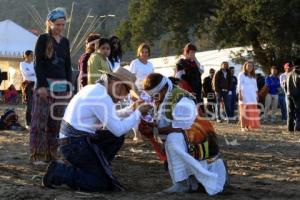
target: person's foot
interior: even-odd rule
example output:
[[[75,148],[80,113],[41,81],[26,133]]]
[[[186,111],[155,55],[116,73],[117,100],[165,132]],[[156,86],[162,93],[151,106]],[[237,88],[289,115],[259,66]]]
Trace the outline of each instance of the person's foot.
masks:
[[[53,184],[52,182],[53,172],[55,168],[56,163],[55,161],[51,161],[47,168],[46,172],[43,177],[42,181],[42,185],[43,187],[52,188],[53,190],[53,187],[54,189]]]
[[[174,184],[174,185],[167,189],[163,190],[164,193],[185,193],[190,191],[190,188],[187,180],[183,180],[185,181],[178,182]]]
[[[217,123],[222,123],[222,120],[218,119],[217,118]]]

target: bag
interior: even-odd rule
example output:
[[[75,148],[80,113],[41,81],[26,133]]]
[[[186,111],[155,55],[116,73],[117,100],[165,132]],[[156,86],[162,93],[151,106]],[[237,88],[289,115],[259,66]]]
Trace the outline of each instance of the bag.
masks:
[[[211,123],[198,116],[190,129],[184,131],[184,135],[186,139],[188,150],[190,155],[192,155],[195,159],[200,160],[205,160],[214,158],[218,156],[219,154],[219,148],[217,136],[215,131]]]
[[[0,121],[0,130],[13,130],[17,127],[20,127],[20,124],[18,122],[18,116],[15,112],[14,110],[8,109],[10,110],[6,110],[4,114],[1,116]]]

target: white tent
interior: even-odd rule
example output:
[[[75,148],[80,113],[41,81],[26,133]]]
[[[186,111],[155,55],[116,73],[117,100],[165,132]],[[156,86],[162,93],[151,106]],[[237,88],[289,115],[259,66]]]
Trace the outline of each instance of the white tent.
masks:
[[[10,20],[7,20],[0,22],[0,57],[7,57],[20,58],[22,57],[22,53],[26,50],[33,50],[34,48],[35,43],[37,39],[37,36]]]
[[[29,50],[33,50],[37,39],[37,36],[36,36],[22,27],[10,20],[0,21],[0,67],[2,72],[8,72],[8,81],[4,81],[1,85],[0,89],[2,90],[8,88],[10,84],[14,84],[18,90],[22,81],[20,72],[19,67],[19,63],[22,59],[22,55],[24,51]]]
[[[240,64],[235,63],[232,58],[233,54],[239,53],[241,50],[245,50],[246,54],[250,48],[244,47],[237,47],[235,48],[231,48],[219,50],[213,50],[209,51],[199,52],[196,53],[196,57],[201,64],[204,68],[204,72],[203,77],[204,77],[208,76],[210,68],[214,68],[216,70],[220,69],[220,66],[223,61],[225,61],[229,62],[229,66],[231,66],[235,67],[235,75],[237,75],[241,71],[242,65]],[[160,73],[166,76],[173,76],[176,63],[181,57],[182,56],[168,56],[170,57],[165,57],[150,59],[150,62],[152,62],[154,66],[156,72]],[[261,73],[262,73],[262,71],[258,69],[257,71]]]

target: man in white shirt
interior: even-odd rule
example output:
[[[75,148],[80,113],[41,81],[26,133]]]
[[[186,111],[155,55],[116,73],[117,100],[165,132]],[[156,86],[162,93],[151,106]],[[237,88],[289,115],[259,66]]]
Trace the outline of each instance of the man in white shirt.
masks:
[[[69,104],[66,110],[63,118],[59,135],[60,150],[63,156],[70,164],[61,163],[56,161],[51,162],[43,179],[43,184],[46,188],[51,186],[65,184],[75,190],[95,192],[118,190],[122,190],[122,187],[112,173],[110,164],[116,154],[123,144],[124,138],[123,136],[139,122],[142,113],[146,112],[149,107],[144,105],[138,107],[140,101],[129,107],[117,111],[115,103],[127,97],[130,90],[137,91],[134,84],[135,80],[135,76],[122,67],[113,72],[102,72],[105,73],[96,84],[86,86],[75,95]]]
[[[206,152],[212,156],[216,156],[214,162],[208,163],[206,159],[198,160],[189,153],[189,148],[187,140],[187,135],[183,132],[191,129],[197,118],[197,106],[195,103],[195,97],[183,90],[172,85],[170,80],[160,74],[153,73],[148,76],[144,82],[144,89],[147,94],[153,98],[157,107],[157,111],[154,124],[148,124],[144,126],[140,126],[140,130],[144,136],[153,135],[154,139],[159,143],[163,143],[165,152],[167,159],[169,172],[174,185],[163,191],[167,193],[182,193],[196,191],[199,189],[199,185],[200,183],[209,195],[214,195],[222,191],[227,177],[226,169],[222,159],[218,159],[218,147],[210,144],[209,143]],[[208,127],[201,127],[204,131]],[[201,154],[200,152],[195,154]]]
[[[23,56],[24,60],[24,62],[20,62],[20,70],[23,78],[22,87],[22,92],[23,102],[25,102],[27,106],[26,107],[26,127],[29,131],[31,120],[32,101],[33,99],[33,91],[36,80],[36,76],[34,68],[33,59],[33,51],[29,50],[25,51]]]

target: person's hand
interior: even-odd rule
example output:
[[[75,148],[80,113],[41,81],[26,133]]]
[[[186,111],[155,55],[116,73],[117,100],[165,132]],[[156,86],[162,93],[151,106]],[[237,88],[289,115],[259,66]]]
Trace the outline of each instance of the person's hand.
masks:
[[[39,90],[37,91],[39,96],[44,99],[46,99],[48,97],[48,93],[47,88],[43,87],[37,89]]]
[[[136,99],[138,100],[134,101],[133,105],[132,103],[130,107],[133,108],[131,109],[135,111],[138,107],[144,103],[145,103],[145,101],[141,99]]]
[[[152,108],[153,110],[153,105],[144,103],[145,104],[141,104],[138,108],[141,113],[143,116],[147,114]]]

